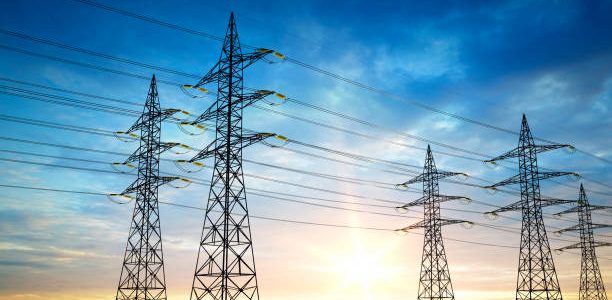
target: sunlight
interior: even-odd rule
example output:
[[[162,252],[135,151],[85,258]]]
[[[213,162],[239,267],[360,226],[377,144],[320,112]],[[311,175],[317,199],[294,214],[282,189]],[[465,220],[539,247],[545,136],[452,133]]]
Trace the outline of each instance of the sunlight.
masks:
[[[352,231],[349,238],[338,241],[341,245],[329,247],[324,250],[320,248],[314,249],[313,254],[322,258],[321,266],[315,268],[320,272],[325,274],[324,276],[335,282],[329,294],[330,299],[349,296],[357,300],[371,300],[382,291],[382,287],[388,283],[390,277],[395,277],[399,275],[401,268],[389,262],[389,255],[398,245],[399,239],[393,235],[391,239],[383,240],[374,239],[360,231]],[[334,251],[327,250],[334,249]]]

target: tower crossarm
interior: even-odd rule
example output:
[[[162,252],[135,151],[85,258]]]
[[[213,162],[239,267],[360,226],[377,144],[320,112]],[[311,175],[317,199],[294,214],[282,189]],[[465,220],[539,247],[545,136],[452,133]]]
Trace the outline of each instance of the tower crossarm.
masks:
[[[221,73],[221,71],[219,68],[220,62],[218,61],[198,82],[194,87],[196,88],[201,87],[209,83],[217,81],[218,77]]]
[[[137,180],[130,184],[122,193],[121,191],[121,195],[127,195],[133,193],[137,191],[145,184],[149,184],[147,181],[147,183]],[[161,176],[153,179],[152,186],[159,187],[165,184],[174,180],[179,179],[179,177],[169,176]]]
[[[566,232],[579,231],[581,230],[581,226],[578,224],[566,228],[555,231],[555,233],[559,234],[562,233]]]
[[[188,162],[193,162],[204,159],[214,156],[215,152],[219,150],[222,147],[224,147],[224,145],[217,145],[216,141],[212,141],[212,142],[199,152],[192,158]]]
[[[582,244],[580,243],[576,243],[561,248],[555,249],[558,251],[562,251],[574,249],[580,249],[582,248]],[[589,247],[601,247],[612,246],[612,243],[606,242],[594,241],[592,245],[589,245]]]
[[[243,54],[241,56],[243,64],[243,68],[247,67],[268,55],[274,53],[274,51],[269,49],[259,48],[252,52]]]
[[[574,172],[564,172],[556,171],[554,172],[538,172],[536,176],[538,180],[543,180],[556,177],[563,176],[580,176]],[[492,185],[487,186],[483,187],[489,189],[494,189],[498,187],[503,186],[514,184],[518,184],[521,183],[521,179],[520,175],[514,175],[514,176]]]
[[[275,93],[274,91],[266,90],[258,90],[258,91],[251,93],[244,94],[241,99],[242,108],[245,108],[253,104],[266,97]]]
[[[410,184],[417,183],[429,180],[431,179],[438,180],[448,177],[461,175],[466,176],[467,176],[467,174],[458,172],[454,172],[442,171],[438,170],[433,173],[433,174],[425,172],[403,183],[399,184],[401,186],[406,186]]]
[[[141,130],[143,126],[147,126],[150,119],[160,118],[158,122],[161,122],[167,119],[176,113],[180,111],[179,109],[169,108],[171,109],[165,109],[158,112],[153,112],[142,114],[133,124],[127,131],[123,132],[124,134],[132,133],[136,131]]]
[[[568,204],[577,202],[574,200],[569,200],[553,198],[542,198],[541,200],[540,198],[540,203],[541,207],[545,207],[562,204]],[[500,208],[493,211],[488,212],[485,214],[492,214],[494,215],[502,212],[513,211],[517,211],[522,209],[522,205],[523,203],[522,201],[518,201]]]
[[[273,50],[260,48],[253,52],[242,54],[240,55],[239,59],[234,62],[237,63],[241,63],[244,65],[242,67],[243,69],[251,65],[257,61],[263,58],[269,54],[274,52]],[[220,75],[228,73],[226,65],[224,68],[220,68],[220,60],[198,81],[198,83],[192,87],[196,88],[201,87],[209,83],[217,81]]]
[[[269,137],[278,136],[273,133],[249,133],[247,134],[237,135],[230,144],[232,147],[236,147],[245,148],[256,143],[264,140]],[[226,147],[226,145],[222,144],[217,145],[216,141],[212,141],[208,146],[203,149],[191,159],[188,161],[193,162],[211,157],[218,151]]]
[[[581,208],[578,206],[576,206],[560,212],[554,214],[554,216],[558,216],[557,217],[565,214],[574,213],[580,212]]]
[[[558,216],[565,214],[572,213],[577,213],[584,209],[588,210],[589,212],[592,211],[603,210],[608,209],[612,209],[612,206],[595,205],[591,205],[585,206],[580,203],[581,200],[573,201],[579,205],[577,206],[554,214]]]
[[[569,202],[571,203],[576,203],[579,205],[554,214],[557,216],[560,216],[565,214],[574,213],[578,213],[583,209],[587,209],[590,213],[590,211],[594,211],[608,209],[612,209],[612,206],[594,205],[588,205],[587,207],[581,206],[580,205],[580,200],[576,201]]]
[[[232,102],[232,108],[237,107],[241,104],[241,108],[245,108],[266,97],[275,93],[274,91],[264,90],[259,90],[252,93],[245,94],[240,96],[236,101]],[[227,107],[227,103],[219,107],[214,103],[199,116],[189,123],[193,125],[199,124],[203,122],[215,120],[219,111],[225,111]]]
[[[428,220],[423,220],[418,222],[398,230],[398,231],[402,231],[406,232],[413,229],[424,228],[430,225]],[[473,222],[463,220],[447,219],[436,219],[438,220],[432,220],[432,222],[435,221],[441,226],[456,224],[465,223],[471,223]]]
[[[180,143],[172,142],[167,142],[163,143],[160,143],[158,148],[153,150],[160,154],[174,147],[181,145]],[[139,146],[139,148],[134,151],[123,163],[124,164],[128,164],[134,162],[136,162],[142,154],[142,150],[141,147],[143,146]]]
[[[535,152],[534,154],[562,148],[574,149],[573,145],[565,144],[552,144],[548,145],[529,145],[524,148],[530,148]],[[519,157],[521,150],[525,149],[521,147],[517,147],[503,154],[485,161],[484,162],[490,163],[494,163],[497,161],[513,158]]]
[[[558,251],[562,251],[574,249],[580,249],[582,248],[581,243],[576,243],[574,244],[573,244],[556,249]]]
[[[272,133],[251,133],[249,134],[244,134],[239,137],[239,141],[242,145],[240,146],[243,148],[247,147],[264,140],[270,137],[276,136],[276,134]]]
[[[554,232],[559,233],[574,231],[579,231],[581,230],[581,226],[579,224],[573,226],[556,231]],[[595,229],[608,228],[612,227],[612,225],[604,224],[593,224],[589,227],[594,230]]]
[[[428,196],[424,196],[420,198],[408,203],[398,207],[396,208],[406,208],[416,206],[424,205],[428,199]],[[468,197],[460,196],[456,196],[438,195],[436,199],[437,199],[438,202],[443,202],[455,200],[472,200]]]

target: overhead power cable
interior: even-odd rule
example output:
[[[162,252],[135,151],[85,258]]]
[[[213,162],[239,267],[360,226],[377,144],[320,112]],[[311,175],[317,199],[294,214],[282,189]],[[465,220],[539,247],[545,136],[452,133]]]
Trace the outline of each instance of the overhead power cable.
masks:
[[[199,75],[191,74],[171,69],[127,59],[103,53],[89,50],[82,48],[49,40],[36,37],[13,31],[0,28],[0,33],[40,43],[42,43],[69,50],[86,54],[104,58],[111,60],[134,65],[159,71],[173,74],[188,77],[199,79],[201,76]]]
[[[140,75],[118,70],[108,68],[86,63],[79,62],[54,56],[33,52],[28,50],[22,49],[0,44],[0,49],[14,52],[36,57],[43,58],[60,62],[79,66],[119,75],[121,75],[148,81],[151,80],[149,76]],[[157,79],[157,82],[175,86],[181,86],[182,84],[166,80]]]
[[[0,120],[20,123],[51,128],[65,130],[98,135],[115,137],[113,131],[107,130],[84,127],[83,126],[69,125],[57,123],[38,120],[9,116],[0,114]],[[455,180],[444,180],[444,181],[457,184],[479,188],[483,187],[481,186]],[[318,149],[327,149],[323,147],[311,145],[293,140],[290,141]],[[498,191],[514,195],[518,192],[507,191],[499,188]],[[261,180],[269,180],[262,176]],[[375,162],[376,160],[385,162],[384,160],[374,159]],[[372,161],[372,159],[366,159],[366,161]],[[299,184],[292,184],[295,186],[299,186]],[[487,181],[484,178],[479,180]],[[253,175],[253,177],[257,177],[259,175]],[[351,158],[351,155],[346,156]],[[328,151],[334,151],[333,149]],[[413,172],[411,173],[415,174],[417,173]]]
[[[464,122],[469,123],[486,128],[518,136],[519,132],[511,130],[463,116],[445,111],[398,94],[380,89],[320,68],[285,55],[285,61],[292,63],[296,65],[352,85],[381,95],[397,101],[456,119]],[[74,0],[82,3],[108,11],[162,26],[195,35],[219,41],[223,41],[222,37],[199,31],[157,19],[99,3],[94,1],[86,0]],[[577,148],[578,151],[591,157],[607,163],[612,164],[612,160],[605,158]],[[540,137],[534,137],[534,139],[551,144],[560,144]],[[252,48],[256,47],[243,44],[242,47]]]
[[[297,220],[265,217],[251,215],[249,216],[258,219],[262,219],[290,223],[319,226],[343,228],[358,229],[380,231],[394,232],[396,229],[391,229],[375,227],[365,227],[349,225],[333,224],[314,222],[310,222]],[[0,184],[0,187],[22,189],[56,192],[66,193],[85,194],[103,196],[108,196],[105,193],[69,190],[61,189],[55,189],[38,187],[28,186],[14,185]],[[468,241],[457,239],[448,239],[453,241],[478,245],[514,249],[518,247],[493,244]],[[185,208],[200,210],[205,210],[202,208],[174,203],[163,201],[158,202],[166,205],[177,206]],[[413,234],[422,235],[422,234],[416,232]]]
[[[289,219],[266,217],[249,214],[251,218],[273,221],[287,223],[306,225],[322,227],[352,229],[378,231],[393,232],[397,231],[395,229],[391,229],[378,227],[367,227],[350,225],[322,223]],[[108,196],[105,193],[59,189],[55,189],[39,187],[16,185],[0,184],[0,187],[9,188],[33,190],[64,193],[81,194],[100,196]],[[513,246],[479,242],[450,238],[444,238],[447,240],[462,243],[484,246],[508,249],[518,249],[518,247]],[[166,205],[195,210],[205,210],[204,208],[164,201],[159,201],[159,203]],[[612,260],[612,258],[604,257],[597,257],[599,258],[608,260]],[[416,232],[411,233],[417,235],[422,235],[422,233]],[[567,252],[578,256],[579,254],[571,252]]]
[[[109,72],[141,79],[148,80],[148,77],[127,72],[107,68],[89,64],[82,63],[70,60],[46,55],[12,47],[0,45],[0,48],[4,48],[7,50],[15,51],[21,53],[59,61],[62,62]],[[364,134],[350,130],[327,125],[323,123],[306,119],[259,106],[255,107],[261,109],[277,114],[316,125],[325,127],[329,129],[336,130],[370,139],[380,139],[373,136]],[[487,155],[481,154],[468,150],[446,144],[428,140],[428,142],[433,142],[447,148],[453,149],[468,153],[474,154],[483,157],[488,157]],[[437,152],[441,154],[476,161],[480,161],[480,159],[472,158],[460,155],[444,152]],[[411,148],[422,149],[418,147],[411,145],[388,140],[383,140],[383,141]],[[181,83],[161,80],[157,81],[175,86],[179,86]],[[404,136],[417,139],[418,140],[427,140],[423,138],[405,134]],[[107,58],[112,56],[92,51],[86,50],[90,53],[97,53]],[[569,185],[553,180],[553,182],[566,186]],[[144,63],[140,63],[136,64],[139,66],[150,65]],[[123,59],[123,62],[131,63],[131,60]],[[603,192],[596,191],[590,191],[595,193],[604,194]],[[597,181],[592,182],[610,187]],[[510,169],[511,168],[504,165],[501,166]],[[294,103],[304,102],[298,100]],[[326,109],[322,109],[322,111],[326,111]],[[180,71],[174,71],[180,73]],[[350,118],[354,120],[356,118]]]
[[[105,71],[140,79],[148,80],[148,77],[131,73],[88,64],[84,64],[79,62],[31,52],[26,50],[8,47],[11,50],[30,55],[32,55],[67,63],[73,64],[98,70]],[[255,107],[267,110],[271,112],[317,125],[326,127],[330,129],[338,130],[371,139],[377,139],[376,137],[360,133],[350,130],[348,130],[327,125],[320,122],[309,120],[288,114],[279,112],[258,106]],[[471,158],[465,156],[444,152],[438,152],[441,154],[476,161],[480,161],[479,159]],[[412,148],[420,149],[421,148],[407,144],[384,140],[384,141]],[[176,86],[180,85],[181,83],[161,80],[157,81],[159,82]],[[60,104],[49,100],[36,99],[28,95],[27,99],[49,102]],[[611,194],[591,190],[590,192],[601,194],[609,195]],[[567,186],[569,185],[556,181],[553,182]],[[0,44],[0,49],[4,47]],[[506,165],[502,167],[509,168]],[[594,181],[595,183],[599,183],[599,181]],[[467,150],[465,151],[469,152],[471,151]],[[484,156],[484,154],[480,156]]]
[[[325,208],[363,213],[395,217],[414,218],[420,218],[416,217],[402,216],[395,214],[384,213],[347,208],[328,205],[324,205],[301,200],[290,199],[277,196],[278,193],[270,191],[254,189],[249,189],[266,193],[250,192],[252,194],[266,198],[289,202]],[[23,155],[28,155],[42,157],[79,161],[102,164],[108,165],[110,163],[101,161],[81,159],[62,156],[44,155],[35,153],[9,150],[0,150],[0,152],[11,153]],[[114,171],[110,171],[88,168],[77,168],[54,164],[49,164],[35,163],[35,162],[31,164],[53,167],[59,167],[80,170],[108,173]],[[503,226],[486,224],[478,222],[470,222],[476,225],[503,231],[510,232],[512,229],[514,233],[519,233],[517,229],[509,227]],[[468,210],[445,208],[444,210],[463,212],[482,214],[482,212],[479,212]],[[211,182],[201,181],[194,178],[184,177],[198,184],[209,185]],[[0,160],[21,163],[28,163],[24,161],[7,159],[0,158]],[[343,201],[332,201],[349,204],[362,204],[360,203]],[[550,239],[568,242],[573,242],[568,240],[556,238],[552,238]],[[171,176],[177,176],[179,175],[165,172],[161,172]],[[306,198],[302,196],[290,194],[285,194],[295,197]],[[508,217],[508,218],[517,221],[521,221],[519,220]],[[367,204],[363,204],[361,205],[372,206]],[[394,203],[399,205],[400,202]],[[331,201],[333,200],[323,200],[326,201]],[[553,228],[559,228],[550,226]]]
[[[87,160],[62,156],[45,155],[34,153],[20,151],[6,150],[0,150],[2,152],[43,157],[89,162],[107,165],[110,163],[106,162],[93,160]],[[306,198],[325,201],[368,206],[393,208],[389,206],[374,205],[343,201],[333,200],[300,196],[300,195],[289,194],[285,194],[293,197]],[[116,155],[129,156],[125,153],[99,151],[94,149],[80,148],[80,150],[95,152],[101,152]],[[268,197],[272,194],[278,194],[280,193],[265,190],[255,189],[250,189],[252,190],[266,193],[266,195],[255,193],[257,195]],[[312,204],[308,202],[291,200],[286,198],[279,198],[278,196],[274,196],[274,198],[287,200],[286,201],[313,205],[318,206],[317,204]],[[193,181],[197,183],[202,182],[203,185],[208,185],[209,183],[198,179],[182,176],[185,178]],[[454,211],[476,213],[482,214],[482,212],[478,212],[466,210],[452,209],[446,209],[450,211]],[[92,171],[109,172],[104,170],[86,168],[82,170]],[[44,143],[44,145],[62,147],[63,145],[52,144]],[[498,206],[486,203],[480,203],[493,207],[499,208],[501,206]],[[164,172],[162,172],[170,176],[178,176],[180,175]],[[518,221],[521,221],[518,219],[508,217],[505,218]],[[25,163],[24,161],[8,160],[14,162]],[[398,201],[396,202],[391,202],[396,205],[403,203]],[[47,164],[43,165],[54,167],[57,165]],[[334,208],[329,206],[323,206],[321,207]],[[24,140],[16,140],[20,142]],[[70,149],[74,147],[66,147]],[[492,227],[496,225],[488,225]],[[71,167],[63,166],[64,167],[70,168]],[[568,221],[574,221],[573,219]]]

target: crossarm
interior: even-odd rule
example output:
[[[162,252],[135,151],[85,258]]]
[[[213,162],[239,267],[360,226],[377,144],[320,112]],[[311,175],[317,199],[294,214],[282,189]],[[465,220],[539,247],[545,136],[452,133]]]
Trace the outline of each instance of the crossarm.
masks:
[[[579,176],[577,173],[573,172],[541,172],[537,173],[537,180],[543,180],[556,177],[563,176]],[[486,186],[483,188],[493,189],[498,187],[503,186],[520,183],[521,181],[520,175],[514,175],[514,176],[492,185]]]
[[[175,177],[164,176],[160,177],[157,177],[154,181],[154,186],[159,187],[169,182],[174,180],[179,179],[179,177]],[[136,180],[121,193],[123,195],[127,195],[136,192],[140,187],[143,183],[137,183],[140,181]]]
[[[171,108],[172,109],[166,109],[162,110],[159,112],[147,114],[142,114],[125,133],[127,134],[139,130],[144,126],[146,126],[150,118],[159,118],[159,122],[161,122],[172,116],[175,113],[180,111],[179,109],[175,109]]]
[[[574,149],[573,145],[565,144],[553,144],[549,145],[536,145],[528,146],[534,149],[535,153],[539,153],[548,151],[561,148],[565,148]],[[517,147],[501,155],[485,161],[490,163],[495,162],[501,160],[518,157],[520,154],[521,150],[525,150],[523,148]]]
[[[423,220],[416,223],[398,230],[406,232],[412,229],[424,228],[424,227],[428,226],[428,223],[424,220]],[[462,220],[446,219],[439,219],[440,225],[441,226],[456,224],[465,223],[472,223],[469,221]]]
[[[217,80],[220,73],[219,66],[220,62],[218,61],[198,82],[194,87],[197,88],[197,87],[201,87],[211,82],[213,82]]]
[[[436,180],[442,179],[448,177],[460,175],[468,176],[464,173],[454,172],[441,171],[437,171],[433,174],[433,178]],[[428,180],[429,180],[431,174],[429,173],[423,173],[405,182],[399,185],[406,186],[410,184],[421,182]]]
[[[243,68],[245,68],[249,66],[268,55],[274,52],[273,50],[260,48],[253,52],[242,54]]]
[[[556,249],[558,251],[563,251],[573,249],[578,249],[582,248],[581,243],[577,243]],[[612,243],[595,241],[592,246],[595,247],[599,247],[612,246]]]
[[[470,198],[462,196],[456,196],[438,195],[437,197],[437,201],[439,202],[443,202],[455,200],[471,200]],[[420,198],[408,203],[398,207],[396,208],[405,208],[422,205],[427,201],[428,197],[424,196]]]

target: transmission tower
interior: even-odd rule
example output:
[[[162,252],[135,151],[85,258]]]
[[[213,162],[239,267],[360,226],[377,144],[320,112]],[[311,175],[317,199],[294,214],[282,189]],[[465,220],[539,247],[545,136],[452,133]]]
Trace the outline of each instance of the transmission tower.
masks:
[[[406,188],[409,184],[423,182],[423,197],[397,208],[405,211],[408,207],[424,205],[424,219],[414,224],[399,230],[403,232],[418,228],[424,228],[424,239],[422,261],[420,275],[418,299],[454,299],[454,295],[451,282],[441,231],[442,226],[447,225],[461,223],[466,223],[471,224],[471,222],[461,220],[445,219],[441,218],[440,213],[440,203],[452,200],[470,200],[469,198],[460,196],[447,196],[439,194],[439,186],[438,181],[443,178],[460,175],[467,176],[466,174],[460,173],[441,171],[437,170],[429,144],[426,157],[423,173],[420,175],[399,185]]]
[[[191,123],[198,124],[205,121],[216,120],[216,139],[189,161],[193,162],[214,156],[214,167],[205,217],[191,293],[191,299],[212,299],[217,300],[259,299],[258,289],[249,218],[242,167],[242,151],[245,147],[275,135],[268,133],[242,132],[242,109],[274,93],[270,91],[262,90],[247,94],[243,94],[243,69],[274,51],[266,49],[256,49],[253,53],[242,54],[233,12],[230,19],[223,45],[220,59],[208,73],[195,85],[187,85],[183,87],[207,91],[202,87],[214,81],[218,83],[217,100],[203,113]]]
[[[560,176],[578,174],[570,172],[539,172],[536,154],[547,151],[566,147],[573,148],[569,145],[535,145],[525,115],[523,115],[518,147],[506,153],[487,161],[491,163],[510,158],[518,158],[519,164],[519,174],[485,188],[494,190],[501,186],[520,183],[521,193],[521,201],[489,214],[495,214],[499,212],[518,209],[522,210],[522,226],[517,283],[516,299],[553,300],[561,300],[562,296],[542,216],[542,207],[566,202],[568,200],[554,199],[541,199],[539,181],[545,179]]]
[[[166,299],[166,290],[158,200],[158,188],[162,185],[178,178],[176,177],[159,177],[159,170],[160,154],[179,144],[160,142],[161,122],[170,117],[179,110],[171,109],[161,111],[158,95],[155,76],[153,75],[143,113],[127,131],[116,133],[140,141],[139,148],[123,162],[114,164],[134,167],[133,163],[137,163],[137,179],[120,194],[110,194],[114,197],[122,196],[131,199],[136,199],[124,257],[116,298],[117,300]],[[140,131],[140,136],[134,133]]]
[[[612,243],[601,242],[595,241],[593,231],[595,229],[611,227],[610,225],[602,224],[594,224],[591,219],[591,211],[605,209],[609,209],[609,206],[604,206],[590,205],[582,184],[581,183],[579,198],[576,206],[556,214],[559,215],[577,212],[579,221],[577,225],[557,231],[557,233],[572,231],[578,231],[580,236],[580,242],[572,245],[566,246],[557,250],[562,251],[570,249],[581,249],[581,272],[580,277],[579,300],[607,300],[607,298],[595,251],[595,247],[608,246],[612,246]]]

